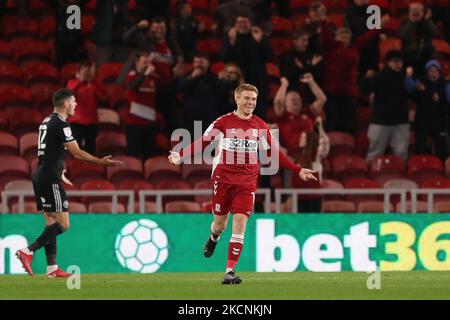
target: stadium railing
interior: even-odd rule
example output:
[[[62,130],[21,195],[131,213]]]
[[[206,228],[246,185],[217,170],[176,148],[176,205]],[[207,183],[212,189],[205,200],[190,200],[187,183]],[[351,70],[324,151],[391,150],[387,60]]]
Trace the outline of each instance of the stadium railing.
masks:
[[[300,195],[370,195],[384,195],[384,213],[390,213],[390,195],[400,195],[400,201],[401,205],[400,209],[401,213],[406,213],[406,201],[407,189],[320,189],[316,188],[312,189],[299,189],[287,188],[285,189],[275,189],[275,198],[276,212],[281,212],[282,198],[283,195],[292,195],[292,206],[293,212],[298,212],[298,201],[297,196]]]
[[[416,214],[417,210],[417,199],[418,195],[426,194],[427,196],[427,212],[433,212],[434,210],[434,195],[450,195],[450,190],[448,189],[411,189],[411,212]]]
[[[134,190],[108,191],[82,191],[72,190],[66,192],[68,197],[74,196],[91,197],[112,197],[112,209],[111,213],[117,213],[118,209],[118,197],[123,196],[128,197],[127,211],[131,213],[134,212]],[[3,191],[1,196],[2,200],[2,213],[8,213],[8,200],[13,197],[18,197],[18,204],[19,212],[24,212],[24,207],[25,197],[30,197],[34,196],[33,191],[24,191],[13,190],[9,191]]]

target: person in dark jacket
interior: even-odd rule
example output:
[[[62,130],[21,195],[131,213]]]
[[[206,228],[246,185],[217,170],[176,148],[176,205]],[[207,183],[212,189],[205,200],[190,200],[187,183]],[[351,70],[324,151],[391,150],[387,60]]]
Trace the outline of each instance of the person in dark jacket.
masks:
[[[408,92],[406,83],[408,76],[405,76],[403,69],[403,59],[401,51],[397,50],[390,50],[385,56],[385,66],[383,70],[376,73],[372,70],[368,70],[362,84],[361,89],[363,93],[368,94],[373,93],[374,97],[372,117],[368,130],[369,148],[367,156],[367,162],[379,155],[383,155],[388,145],[392,147],[394,153],[405,161],[408,155],[409,137],[409,132],[410,126],[408,118],[409,111],[408,102]]]
[[[223,95],[222,83],[216,75],[211,72],[210,67],[210,62],[208,58],[205,54],[198,53],[194,56],[193,63],[193,70],[189,75],[179,80],[177,87],[178,92],[183,94],[183,107],[185,128],[194,134],[194,121],[202,121],[202,123],[208,125],[214,121],[220,114],[220,99]]]
[[[200,25],[192,13],[192,7],[190,3],[186,1],[179,4],[179,10],[175,20],[175,24],[174,28],[176,33],[176,38],[179,44],[184,57],[184,61],[191,61],[196,51],[196,39],[198,38],[200,31]]]
[[[273,57],[273,53],[269,39],[265,36],[260,28],[252,25],[249,17],[244,15],[238,15],[235,20],[235,26],[229,30],[227,35],[222,44],[222,59],[226,62],[233,62],[239,65],[247,82],[256,86],[259,91],[258,102],[258,106],[255,110],[256,114],[265,120],[268,94],[268,82],[265,64]]]
[[[83,45],[83,37],[81,29],[69,29],[67,26],[67,20],[71,14],[67,13],[67,8],[71,5],[77,5],[83,12],[83,6],[90,0],[44,0],[54,11],[56,19],[55,44],[55,62],[57,67],[60,68],[67,63],[74,62],[79,62],[87,59],[87,53]]]
[[[431,154],[427,147],[427,141],[430,137],[434,145],[434,154],[444,161],[448,156],[448,150],[447,137],[449,129],[449,122],[448,122],[450,102],[447,97],[450,92],[450,84],[445,81],[441,75],[441,67],[437,60],[431,60],[426,63],[425,69],[427,74],[422,79],[414,81],[411,77],[408,83],[410,90],[414,91],[413,98],[416,103],[416,109],[414,125],[415,135],[415,154]]]
[[[402,50],[404,54],[406,66],[412,66],[415,72],[415,77],[422,77],[425,63],[432,58],[435,51],[432,41],[432,37],[439,37],[439,30],[431,19],[431,10],[427,10],[426,15],[424,5],[417,1],[412,1],[409,6],[409,13],[407,18],[400,27],[399,34],[402,40]]]

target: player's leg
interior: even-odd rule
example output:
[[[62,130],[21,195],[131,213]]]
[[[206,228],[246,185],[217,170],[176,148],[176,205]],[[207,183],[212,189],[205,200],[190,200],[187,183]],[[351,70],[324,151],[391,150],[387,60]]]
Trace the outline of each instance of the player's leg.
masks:
[[[204,248],[204,255],[205,257],[209,257],[213,254],[218,241],[219,241],[220,237],[220,236],[224,231],[226,228],[228,222],[229,214],[221,215],[214,214],[214,219],[210,227],[210,236],[206,242]]]

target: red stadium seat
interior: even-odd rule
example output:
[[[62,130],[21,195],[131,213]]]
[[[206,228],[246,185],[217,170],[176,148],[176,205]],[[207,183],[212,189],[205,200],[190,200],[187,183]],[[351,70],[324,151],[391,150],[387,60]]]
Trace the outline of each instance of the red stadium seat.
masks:
[[[38,138],[39,134],[36,132],[25,133],[21,138],[20,136],[19,145],[20,156],[29,161],[35,157],[37,156]]]
[[[126,146],[127,146],[125,134],[120,132],[103,132],[98,135],[96,139],[96,145],[97,153],[102,156],[111,155],[115,156],[120,155],[126,155]]]
[[[9,131],[8,126],[9,128],[7,118],[4,112],[2,111],[0,111],[0,132],[5,132]]]
[[[32,1],[28,1],[27,3],[29,12],[32,17],[41,17],[45,15],[49,15],[53,14],[53,9],[43,0],[34,0]]]
[[[82,183],[80,189],[82,191],[112,191],[116,190],[116,187],[111,182],[104,180],[93,180]],[[109,196],[104,196],[106,197],[100,196],[83,196],[81,202],[88,204],[95,202],[107,202],[111,203],[113,197]]]
[[[208,212],[208,213],[212,212],[212,201],[205,201],[207,202],[203,202],[201,206],[202,207],[202,211],[204,212]]]
[[[425,180],[421,185],[420,184],[421,189],[449,189],[450,187],[450,180],[442,177],[438,178],[433,178]],[[450,201],[450,194],[446,195],[434,195],[433,199],[437,201]],[[421,199],[426,200],[427,200],[427,195],[422,195],[418,197]]]
[[[0,88],[0,108],[4,110],[10,107],[33,107],[34,105],[33,96],[30,90],[26,88],[19,86],[15,85],[11,85],[6,87]]]
[[[408,178],[412,179],[420,184],[427,179],[432,178],[442,177],[444,172],[443,168],[443,164],[441,160],[435,156],[429,155],[415,155],[410,157],[408,161]]]
[[[10,42],[13,48],[14,56],[15,60],[19,65],[26,61],[38,60],[39,61],[50,61],[50,50],[47,44],[41,40],[18,38],[20,39],[15,39]]]
[[[43,84],[53,84],[57,85],[60,83],[59,76],[59,70],[52,64],[46,62],[36,61],[30,61],[23,64],[22,69],[24,74],[24,78],[27,86],[31,86],[38,83]]]
[[[357,212],[362,213],[384,213],[384,202],[382,201],[363,201],[358,203],[357,208]],[[392,204],[389,204],[389,212],[393,212],[394,208]]]
[[[416,204],[417,202],[416,212],[424,212],[422,213],[428,212],[427,202],[423,201],[417,201]],[[412,212],[412,205],[411,201],[406,201],[406,212]],[[396,204],[395,211],[397,212],[401,212],[401,204],[400,202]]]
[[[369,141],[366,130],[365,132],[361,132],[357,137],[356,140],[356,144],[355,153],[360,156],[364,158],[365,158],[368,152],[369,146]]]
[[[334,158],[332,162],[332,169],[334,178],[340,181],[345,183],[346,180],[353,178],[368,178],[368,166],[365,160],[359,156],[353,155],[339,155]]]
[[[435,201],[434,205],[433,212],[438,213],[450,213],[450,201]]]
[[[39,26],[37,22],[33,19],[28,17],[16,16],[3,16],[3,34],[5,38],[10,40],[16,38],[39,38]]]
[[[53,37],[55,33],[56,29],[56,20],[54,16],[52,15],[47,15],[40,19],[39,21],[40,37],[45,40],[47,40]]]
[[[223,70],[225,65],[224,62],[218,61],[220,62],[217,62],[211,65],[211,71],[215,74],[217,75]]]
[[[143,165],[141,160],[133,157],[127,156],[117,156],[114,160],[123,161],[123,166],[107,167],[107,177],[111,182],[115,183],[122,180],[131,179],[144,179],[144,174]]]
[[[176,213],[174,212],[181,213],[201,213],[202,209],[200,205],[196,202],[190,201],[170,201],[172,202],[168,202],[165,206],[165,212],[172,213]]]
[[[11,84],[22,85],[23,81],[22,72],[18,66],[14,64],[5,61],[0,64],[0,84]]]
[[[205,16],[209,16],[210,14],[209,1],[205,0],[191,0],[190,3],[195,14],[200,14]]]
[[[60,71],[60,75],[61,85],[66,86],[69,79],[75,78],[76,72],[77,72],[79,68],[79,64],[77,63],[68,63],[63,66]]]
[[[156,203],[151,201],[146,201],[144,204],[144,212],[142,213],[156,213],[157,209],[156,207]],[[138,201],[136,204],[135,202],[134,212],[137,213],[141,213],[140,210],[140,205]]]
[[[95,15],[86,14],[82,14],[81,17],[81,30],[83,35],[86,36],[90,35],[94,27],[95,23]]]
[[[203,15],[195,15],[195,19],[197,20],[199,24],[204,24],[207,33],[211,28],[214,23],[214,19],[209,16]]]
[[[125,90],[114,90],[116,91],[112,91],[109,97],[110,101],[110,107],[116,110],[120,110],[124,108],[127,108],[129,104],[129,101]]]
[[[61,87],[57,84],[43,83],[36,83],[30,87],[30,91],[31,91],[34,98],[35,103],[39,110],[43,112],[45,111],[47,115],[53,111],[53,105],[52,101],[53,93]]]
[[[196,195],[195,197],[195,201],[199,203],[204,203],[202,202],[210,201],[212,196],[213,182],[211,179],[205,179],[205,180],[197,182],[194,186],[194,189],[204,189],[211,190],[211,194],[205,195]]]
[[[113,213],[113,207],[111,202],[103,201],[96,201],[88,205],[88,212],[91,213],[104,213],[109,214]],[[124,205],[120,203],[117,203],[117,209],[116,213],[125,213],[126,209]]]
[[[393,155],[384,155],[376,157],[369,162],[369,168],[372,178],[382,185],[387,181],[394,178],[401,178],[405,177],[405,164],[403,160],[397,156]]]
[[[16,156],[18,155],[18,143],[17,138],[13,135],[9,133],[4,132],[0,132],[0,155],[3,156],[7,155]]]
[[[266,65],[266,73],[269,78],[269,80],[279,84],[279,80],[281,76],[280,70],[278,66],[276,64],[269,62],[267,62]]]
[[[161,178],[170,179],[181,179],[181,166],[175,166],[169,163],[166,156],[155,156],[147,159],[144,164],[144,171],[145,179],[148,180],[154,184],[158,182]]]
[[[403,15],[407,14],[410,0],[397,0],[395,1],[390,1],[391,4],[390,7],[392,15],[397,16],[395,17],[400,17]]]
[[[345,189],[378,189],[382,187],[376,182],[376,181],[368,179],[360,178],[355,178],[347,180],[344,184]],[[364,195],[347,195],[347,200],[352,201],[359,203],[360,201],[377,200],[382,200],[382,195],[371,195],[368,194]]]
[[[20,138],[20,136],[26,133],[33,132],[37,132],[39,126],[42,122],[44,118],[41,113],[33,109],[23,108],[11,108],[6,111],[10,126],[10,131],[15,135]]]
[[[384,40],[379,42],[379,50],[380,62],[383,63],[385,54],[390,50],[396,49],[397,50],[401,50],[401,40],[396,38],[388,38]]]
[[[158,190],[178,190],[176,189],[183,190],[188,190],[192,189],[191,185],[188,183],[182,180],[177,180],[172,178],[168,179],[160,179],[160,181],[156,183],[155,189]],[[169,201],[192,201],[194,200],[194,196],[184,195],[180,195],[178,196],[167,196],[163,197],[163,207]]]
[[[0,41],[0,60],[2,60],[11,62],[13,59],[13,50],[9,42],[8,42],[1,40]]]
[[[23,212],[19,212],[19,204],[17,203],[13,204],[11,208],[11,213],[37,213],[41,212],[37,210],[36,203],[35,201],[25,201],[24,204],[24,210]]]
[[[119,190],[133,190],[135,195],[134,201],[138,202],[139,200],[139,191],[149,190],[153,190],[154,186],[149,182],[139,179],[127,179],[129,180],[124,180],[117,183],[116,183],[118,191]],[[119,197],[120,202],[122,203],[126,203],[127,199],[126,197]],[[153,199],[156,197],[150,197],[150,196],[145,199]],[[135,211],[138,212],[140,211]]]
[[[27,179],[19,179],[17,180],[13,180],[5,184],[4,189],[4,191],[33,191],[33,185],[31,180]],[[18,197],[12,197],[14,198],[9,198],[8,205],[10,208],[13,204],[18,203]],[[32,201],[34,200],[34,196],[27,196],[29,197],[25,197],[25,201]]]
[[[97,78],[101,83],[105,85],[109,85],[114,84],[116,80],[122,69],[123,65],[122,63],[104,63],[98,68],[97,73]]]
[[[353,154],[355,149],[355,138],[348,133],[335,131],[333,132],[328,132],[327,134],[330,140],[330,152],[328,157],[332,160],[335,156],[340,155]]]
[[[121,131],[120,120],[120,115],[115,111],[110,109],[102,108],[98,108],[97,110],[99,119],[99,123],[98,126],[101,131],[117,131],[115,132]]]
[[[212,62],[219,60],[221,49],[222,44],[222,40],[218,38],[207,38],[205,39],[200,39],[196,41],[196,47],[198,52],[208,54],[208,55]]]
[[[291,10],[292,14],[296,15],[301,14],[305,14],[308,12],[310,3],[309,1],[301,0],[290,0],[289,3],[289,7]]]
[[[69,201],[69,212],[72,213],[87,213],[88,211],[85,204],[80,202],[73,201]]]
[[[0,156],[0,184],[4,185],[10,181],[20,179],[29,179],[30,175],[30,169],[28,164],[23,158],[16,156]]]
[[[351,213],[356,211],[356,208],[354,203],[349,201],[339,200],[334,200],[332,201],[324,201],[322,205],[322,212],[337,213]]]
[[[275,15],[273,15],[271,19],[272,21],[272,35],[275,36],[281,36],[290,37],[292,33],[293,29],[293,27],[292,23],[289,19]]]
[[[445,58],[450,59],[450,46],[445,40],[439,39],[433,39],[432,41],[435,48],[440,58]]]
[[[338,181],[337,181],[330,179],[323,179],[321,183],[322,188],[325,189],[344,189],[344,186]],[[343,197],[340,195],[324,195],[323,198],[325,200],[342,200]]]
[[[211,175],[212,166],[207,164],[183,164],[182,167],[182,175],[183,179],[190,183],[193,187],[197,182],[204,180],[210,179]]]
[[[341,14],[328,14],[328,21],[335,24],[337,28],[339,28],[343,27],[343,15]]]
[[[291,38],[277,37],[273,37],[269,39],[273,50],[276,57],[280,56],[281,54],[289,52],[293,47],[292,39]]]
[[[79,185],[81,185],[85,182],[92,180],[101,180],[105,179],[105,167],[100,165],[85,162],[80,160],[75,159],[70,162],[68,169],[68,178],[73,182]]]

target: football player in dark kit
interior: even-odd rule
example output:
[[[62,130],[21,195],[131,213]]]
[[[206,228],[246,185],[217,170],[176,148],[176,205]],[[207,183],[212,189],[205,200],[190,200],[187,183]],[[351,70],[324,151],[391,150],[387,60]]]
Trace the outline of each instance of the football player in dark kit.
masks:
[[[44,231],[29,247],[17,250],[16,255],[29,275],[33,275],[31,264],[34,252],[44,246],[47,260],[47,277],[68,277],[72,275],[61,270],[56,263],[57,241],[57,236],[69,229],[69,206],[62,182],[71,183],[64,175],[63,169],[65,149],[69,151],[75,158],[86,162],[109,166],[116,166],[121,165],[120,161],[111,160],[111,156],[98,158],[80,149],[72,134],[70,126],[66,119],[74,114],[77,103],[73,91],[66,89],[59,89],[53,95],[54,112],[44,119],[39,128],[38,147],[38,168],[32,178],[37,207],[37,209],[43,211],[46,224]]]

